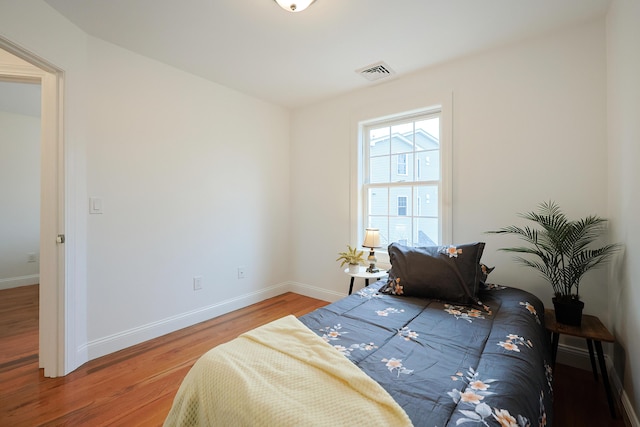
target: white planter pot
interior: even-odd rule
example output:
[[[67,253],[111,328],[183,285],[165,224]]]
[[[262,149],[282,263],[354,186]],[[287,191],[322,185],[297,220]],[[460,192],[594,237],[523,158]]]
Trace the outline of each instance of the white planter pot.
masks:
[[[359,264],[349,264],[349,273],[354,274],[355,274],[359,272],[360,266]]]

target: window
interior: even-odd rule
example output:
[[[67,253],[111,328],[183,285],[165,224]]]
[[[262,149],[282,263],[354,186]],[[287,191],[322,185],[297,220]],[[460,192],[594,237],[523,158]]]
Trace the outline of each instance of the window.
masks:
[[[361,168],[362,220],[363,228],[372,227],[380,229],[381,243],[384,248],[390,243],[397,242],[413,246],[441,245],[450,239],[449,225],[450,209],[445,209],[444,196],[448,199],[449,184],[448,149],[441,140],[443,109],[439,107],[425,111],[378,121],[370,121],[361,127],[363,146]]]
[[[407,214],[407,196],[398,196],[397,209],[397,215],[400,216],[406,216]]]
[[[397,160],[397,174],[406,176],[407,174],[407,155],[403,153],[398,155]]]

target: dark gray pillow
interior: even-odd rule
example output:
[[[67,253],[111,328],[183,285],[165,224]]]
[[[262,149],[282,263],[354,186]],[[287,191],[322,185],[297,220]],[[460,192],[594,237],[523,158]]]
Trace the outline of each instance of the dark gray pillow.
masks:
[[[496,267],[491,267],[491,268],[482,263],[480,263],[480,277],[479,282],[480,280],[480,285],[485,285],[487,281],[488,277],[488,276],[495,268]]]
[[[471,304],[477,302],[477,293],[482,275],[480,260],[486,243],[477,243],[449,246],[411,247],[393,243],[388,248],[391,265],[388,282],[380,291],[389,294],[421,297],[442,300],[462,304]]]

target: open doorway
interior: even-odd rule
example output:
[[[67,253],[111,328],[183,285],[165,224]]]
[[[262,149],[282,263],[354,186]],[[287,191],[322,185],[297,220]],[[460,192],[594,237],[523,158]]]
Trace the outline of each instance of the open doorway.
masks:
[[[2,206],[0,210],[0,312],[0,344],[4,349],[0,365],[17,366],[34,362],[34,356],[38,354],[39,264],[40,249],[40,170],[41,120],[41,81],[28,79],[24,81],[7,80],[0,77],[0,157],[0,198]],[[0,64],[14,63],[18,60],[0,50]]]
[[[0,77],[0,164],[0,198],[3,206],[0,212],[0,233],[3,237],[0,241],[0,290],[5,289],[39,284],[40,230],[40,191],[41,87],[39,81],[27,82],[6,81]],[[0,62],[4,60],[2,52],[0,52]]]
[[[39,84],[41,88],[40,105],[40,124],[39,171],[40,179],[39,252],[28,252],[27,258],[39,260],[38,278],[39,285],[39,367],[44,369],[44,376],[54,377],[64,375],[76,367],[67,360],[67,348],[74,343],[67,342],[66,315],[69,300],[67,297],[65,275],[65,246],[59,241],[64,241],[65,218],[64,211],[64,154],[62,132],[62,72],[44,61],[4,39],[0,38],[0,47],[4,61],[0,61],[0,81],[30,84]]]

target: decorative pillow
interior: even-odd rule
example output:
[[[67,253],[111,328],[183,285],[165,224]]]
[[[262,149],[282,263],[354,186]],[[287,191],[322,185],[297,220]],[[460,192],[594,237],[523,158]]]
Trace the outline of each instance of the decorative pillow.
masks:
[[[413,296],[443,300],[463,304],[477,303],[476,297],[482,276],[480,260],[486,243],[478,243],[450,246],[411,247],[393,243],[388,248],[391,265],[388,282],[380,292],[398,295]]]
[[[485,264],[481,263],[480,264],[480,283],[481,285],[485,285],[489,274],[496,268],[494,267],[488,268]]]

